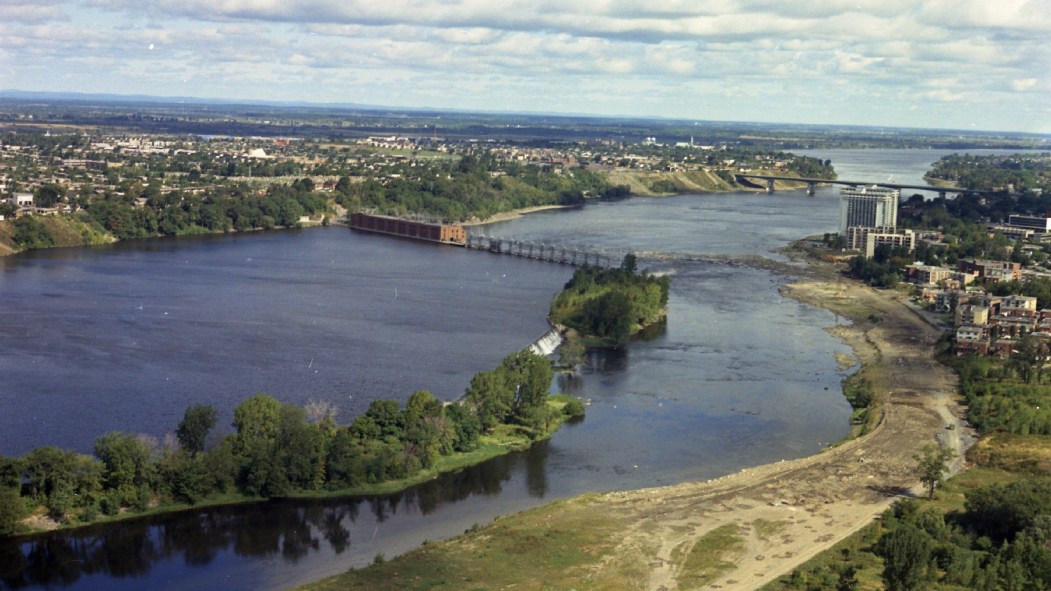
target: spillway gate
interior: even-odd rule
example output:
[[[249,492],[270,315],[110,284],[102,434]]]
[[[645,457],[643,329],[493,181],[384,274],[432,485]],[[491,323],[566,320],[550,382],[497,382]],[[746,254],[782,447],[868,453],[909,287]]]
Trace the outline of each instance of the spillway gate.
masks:
[[[486,251],[494,253],[546,261],[574,266],[587,266],[603,268],[608,268],[619,266],[623,256],[618,257],[607,252],[537,242],[469,234],[465,246],[470,249]]]

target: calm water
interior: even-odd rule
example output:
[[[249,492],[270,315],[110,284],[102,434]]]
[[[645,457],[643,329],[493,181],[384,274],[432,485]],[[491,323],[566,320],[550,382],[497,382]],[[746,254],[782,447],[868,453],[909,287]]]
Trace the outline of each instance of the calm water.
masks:
[[[379,552],[389,557],[508,513],[581,492],[636,488],[714,477],[752,465],[810,454],[846,434],[850,409],[842,397],[833,352],[847,349],[823,330],[837,322],[831,314],[780,298],[776,289],[786,279],[761,270],[695,260],[709,254],[778,256],[774,251],[796,237],[836,230],[838,203],[835,190],[819,190],[815,198],[796,193],[640,198],[571,211],[543,213],[485,228],[487,234],[644,253],[641,265],[674,274],[666,329],[615,353],[593,354],[586,369],[555,387],[592,400],[587,417],[536,448],[386,498],[269,504],[203,511],[27,540],[0,549],[0,577],[6,587],[280,589],[367,563]],[[345,423],[374,397],[406,398],[415,389],[428,388],[446,400],[459,396],[473,374],[544,333],[546,304],[572,272],[557,265],[331,229],[125,244],[110,248],[57,251],[4,259],[0,290],[11,304],[0,313],[0,339],[7,353],[0,363],[6,379],[0,402],[15,411],[0,418],[0,453],[15,454],[48,442],[87,451],[95,437],[113,428],[159,435],[172,429],[188,403],[207,402],[219,408],[227,425],[234,405],[259,390],[296,404],[317,397],[337,402]]]

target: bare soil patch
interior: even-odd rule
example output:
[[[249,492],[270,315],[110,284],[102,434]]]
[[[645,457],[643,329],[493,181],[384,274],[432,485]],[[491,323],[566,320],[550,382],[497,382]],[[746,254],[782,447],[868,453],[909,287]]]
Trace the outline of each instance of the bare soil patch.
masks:
[[[877,291],[837,277],[826,271],[784,288],[785,295],[825,308],[853,320],[832,330],[853,348],[875,390],[879,420],[867,434],[810,457],[760,466],[708,482],[581,497],[501,519],[475,533],[425,547],[376,569],[355,572],[311,585],[311,589],[406,588],[424,581],[399,574],[420,573],[411,566],[431,560],[446,563],[464,560],[464,552],[478,553],[477,544],[502,532],[522,532],[539,523],[586,523],[600,513],[605,527],[575,530],[569,546],[589,548],[582,565],[552,558],[563,555],[555,544],[535,544],[536,560],[510,574],[513,564],[471,561],[472,579],[488,589],[544,589],[547,581],[557,580],[560,587],[582,589],[646,589],[656,591],[694,589],[753,590],[784,574],[863,527],[899,497],[921,494],[913,457],[927,442],[938,440],[954,449],[958,457],[953,468],[958,470],[973,435],[960,418],[963,412],[955,393],[956,376],[933,358],[931,345],[940,333],[897,299],[897,293]],[[694,548],[703,549],[716,532],[736,531],[732,546],[711,550],[716,561],[732,561],[732,568],[708,568]],[[432,580],[428,588],[455,588]]]

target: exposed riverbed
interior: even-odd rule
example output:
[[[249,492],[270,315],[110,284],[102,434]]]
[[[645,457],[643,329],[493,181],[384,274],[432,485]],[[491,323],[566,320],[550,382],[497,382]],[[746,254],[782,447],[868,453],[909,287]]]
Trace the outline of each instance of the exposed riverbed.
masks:
[[[801,236],[835,230],[839,204],[832,189],[820,189],[815,197],[794,193],[643,198],[567,211],[545,212],[485,227],[486,234],[644,253],[640,265],[674,274],[667,327],[620,351],[593,355],[588,368],[558,387],[591,400],[587,418],[534,449],[380,500],[281,503],[195,512],[39,538],[2,549],[5,585],[83,588],[214,588],[277,589],[367,563],[378,553],[390,556],[507,513],[565,496],[712,478],[748,466],[808,455],[846,434],[849,409],[839,390],[845,346],[825,332],[837,317],[779,296],[782,275],[709,258],[761,255],[779,258],[773,251]],[[323,397],[338,403],[344,423],[373,397],[407,398],[414,389],[427,388],[447,399],[458,397],[472,375],[544,333],[547,303],[572,272],[564,266],[329,229],[244,236],[128,243],[106,248],[37,253],[6,258],[0,288],[13,304],[0,312],[0,341],[9,353],[0,363],[12,386],[4,389],[1,453],[14,454],[47,442],[88,451],[94,438],[113,428],[159,436],[173,427],[187,404],[203,401],[218,406],[227,425],[233,405],[260,390],[292,403]]]

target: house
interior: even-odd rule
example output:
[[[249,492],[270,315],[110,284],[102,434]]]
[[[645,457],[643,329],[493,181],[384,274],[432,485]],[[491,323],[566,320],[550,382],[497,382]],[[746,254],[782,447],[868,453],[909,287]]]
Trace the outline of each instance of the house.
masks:
[[[7,199],[8,202],[18,207],[32,207],[34,203],[32,194],[28,193],[16,193]]]

